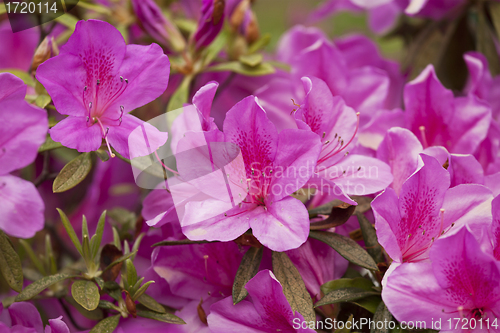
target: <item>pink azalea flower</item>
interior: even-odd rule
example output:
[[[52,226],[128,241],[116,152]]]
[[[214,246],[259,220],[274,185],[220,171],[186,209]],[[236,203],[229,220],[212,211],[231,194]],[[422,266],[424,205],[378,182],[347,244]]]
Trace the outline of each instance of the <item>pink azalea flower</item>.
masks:
[[[42,320],[38,311],[33,304],[26,302],[19,302],[11,304],[8,310],[4,310],[3,306],[0,302],[0,318],[2,319],[0,322],[0,331],[4,333],[15,333],[19,332],[28,333],[71,333],[64,321],[62,321],[62,316],[58,318],[48,320],[49,323],[44,330]],[[7,312],[5,314],[1,312]]]
[[[237,332],[244,333],[267,332],[314,332],[314,330],[307,328],[302,328],[301,324],[305,322],[303,316],[298,312],[294,312],[288,302],[283,293],[283,288],[272,272],[268,270],[263,270],[250,280],[245,287],[248,291],[250,297],[234,305],[231,297],[226,298],[212,305],[208,317],[208,323],[212,332]]]
[[[424,261],[428,259],[430,249],[438,238],[452,234],[467,223],[473,230],[480,230],[484,224],[491,221],[490,203],[493,198],[491,192],[483,186],[474,184],[463,184],[450,188],[450,175],[435,158],[424,154],[420,154],[419,168],[403,184],[398,196],[392,188],[387,189],[372,201],[372,206],[375,217],[375,225],[379,242],[394,261],[392,266],[403,263]]]
[[[429,146],[445,146],[451,153],[472,154],[486,136],[491,120],[491,108],[484,102],[473,96],[455,98],[452,92],[444,87],[438,79],[433,66],[429,65],[416,79],[406,85],[404,97],[405,105],[405,112],[407,127],[420,139],[425,149]]]
[[[0,229],[15,237],[28,238],[33,237],[35,233],[44,227],[44,204],[38,192],[33,183],[10,174],[14,170],[21,169],[34,161],[37,155],[39,146],[45,141],[48,127],[47,115],[45,111],[28,104],[24,99],[27,87],[20,78],[8,73],[0,73],[0,120],[4,127],[0,134]]]
[[[500,260],[500,196],[497,196],[492,202],[493,226],[492,224],[493,236],[493,252],[495,257],[499,262]]]
[[[428,329],[432,328],[444,331],[462,331],[462,325],[455,326],[458,320],[462,323],[467,323],[467,331],[492,332],[498,332],[498,325],[494,325],[500,316],[500,267],[498,262],[490,255],[483,252],[473,234],[466,228],[462,228],[459,232],[452,236],[437,240],[430,252],[430,262],[409,264],[398,267],[388,279],[387,284],[382,293],[383,300],[394,317],[400,321],[424,321]],[[441,327],[433,326],[437,321],[441,321]],[[470,319],[475,319],[476,324],[474,328]]]
[[[374,158],[353,154],[349,155],[349,151],[355,148],[355,140],[359,124],[359,115],[351,108],[347,107],[340,96],[333,96],[325,82],[315,77],[304,77],[302,80],[306,94],[304,101],[295,113],[296,120],[298,128],[312,131],[319,137],[322,143],[322,148],[313,177],[308,186],[313,186],[319,190],[330,195],[334,199],[339,199],[352,204],[356,203],[347,195],[366,195],[380,191],[387,187],[393,180],[388,165]]]
[[[185,215],[181,222],[183,233],[191,240],[217,240],[226,241],[233,240],[251,228],[256,238],[264,245],[275,251],[284,251],[296,248],[306,241],[309,229],[308,213],[304,205],[298,200],[289,195],[301,188],[310,178],[316,165],[321,146],[317,135],[309,131],[292,129],[284,130],[279,134],[254,96],[249,96],[234,106],[227,114],[224,123],[224,131],[225,141],[236,145],[240,148],[244,163],[245,176],[235,181],[244,193],[248,193],[247,197],[235,198],[241,203],[223,214],[212,215],[225,202],[216,199],[188,202],[185,206]]]
[[[78,21],[75,31],[66,44],[62,47],[59,55],[46,61],[37,69],[37,78],[44,86],[52,98],[58,112],[69,116],[50,129],[52,139],[68,147],[83,152],[96,151],[104,140],[112,157],[111,144],[123,157],[130,158],[128,136],[136,128],[142,126],[147,133],[151,149],[155,150],[167,141],[167,133],[160,132],[150,125],[127,113],[150,102],[162,94],[168,85],[169,71],[169,60],[158,45],[154,44],[149,46],[127,45],[119,31],[108,23],[96,20]],[[137,154],[146,155],[150,152],[137,152]]]
[[[217,36],[221,30],[224,24],[224,9],[225,1],[221,0],[202,0],[201,15],[199,19],[197,29],[193,35],[193,39],[195,43],[195,48],[198,49],[208,46]]]

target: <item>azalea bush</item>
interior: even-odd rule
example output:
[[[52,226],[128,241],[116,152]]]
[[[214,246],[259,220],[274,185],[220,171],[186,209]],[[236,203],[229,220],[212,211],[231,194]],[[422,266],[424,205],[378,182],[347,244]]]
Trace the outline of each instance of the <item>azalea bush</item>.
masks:
[[[274,0],[95,0],[63,1],[52,9],[61,13],[12,14],[14,2],[0,2],[0,313],[0,332],[52,333],[85,332],[373,332],[381,333],[447,331],[500,332],[500,75],[500,2],[495,0],[344,0],[278,2]],[[271,14],[286,21],[286,31],[272,30]],[[330,32],[340,25],[350,33]]]

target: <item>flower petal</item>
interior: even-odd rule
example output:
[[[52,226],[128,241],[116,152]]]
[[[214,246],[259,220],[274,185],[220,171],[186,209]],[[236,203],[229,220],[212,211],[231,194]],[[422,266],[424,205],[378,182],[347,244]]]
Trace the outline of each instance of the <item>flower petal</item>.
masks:
[[[54,141],[59,142],[66,147],[78,150],[80,152],[88,152],[97,150],[101,147],[103,133],[98,123],[93,124],[89,126],[86,117],[77,117],[69,116],[58,123],[53,127],[49,131],[51,137]]]
[[[44,225],[44,204],[35,186],[30,182],[14,176],[8,175],[0,177],[0,228],[8,234],[15,237],[22,238],[30,238],[34,236],[36,232],[40,231]]]

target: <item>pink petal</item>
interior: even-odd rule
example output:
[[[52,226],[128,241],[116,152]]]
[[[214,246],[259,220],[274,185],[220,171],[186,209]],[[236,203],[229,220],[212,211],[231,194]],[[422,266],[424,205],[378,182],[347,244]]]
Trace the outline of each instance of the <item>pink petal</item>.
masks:
[[[49,131],[51,137],[54,141],[59,142],[66,147],[78,150],[80,152],[89,152],[98,150],[101,146],[103,134],[101,129],[98,123],[90,125],[92,123],[87,121],[86,117],[77,117],[69,116],[58,123],[53,127]]]
[[[40,314],[34,305],[30,303],[26,302],[20,302],[18,303],[14,303],[8,308],[12,321],[12,326],[18,325],[29,328],[34,328],[38,332],[43,332],[43,326]]]
[[[44,225],[44,204],[36,188],[33,183],[11,175],[0,176],[0,228],[8,234],[15,237],[24,238],[30,238],[34,236],[36,232],[40,231]]]

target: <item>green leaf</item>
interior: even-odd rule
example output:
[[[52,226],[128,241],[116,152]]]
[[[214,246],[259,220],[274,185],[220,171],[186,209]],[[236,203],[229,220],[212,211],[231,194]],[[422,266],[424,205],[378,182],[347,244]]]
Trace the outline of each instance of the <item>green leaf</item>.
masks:
[[[0,3],[0,15],[5,14],[6,12],[6,8],[4,3]]]
[[[148,281],[138,289],[137,290],[134,294],[133,299],[135,301],[145,293],[148,288],[151,284],[155,283],[155,281]],[[141,280],[143,279],[145,278],[141,278]]]
[[[214,243],[219,241],[192,241],[188,239],[186,239],[184,240],[164,241],[159,242],[152,245],[152,247],[163,246],[169,246],[182,245],[199,244]]]
[[[380,295],[378,292],[372,291],[367,291],[363,289],[357,288],[342,288],[333,291],[327,294],[313,306],[316,307],[324,305],[337,303],[344,302],[348,302],[358,300],[369,296]]]
[[[99,303],[98,307],[100,308],[112,310],[120,311],[120,308],[115,305],[112,303],[108,301],[104,300],[100,300]]]
[[[111,263],[111,264],[104,269],[104,271],[106,271],[110,269],[116,265],[128,259],[134,255],[135,253],[136,252],[131,252],[131,253],[124,255]]]
[[[59,174],[56,178],[53,183],[53,192],[58,193],[66,191],[74,187],[84,180],[92,168],[92,164],[91,157],[90,153],[82,153],[63,167]]]
[[[20,259],[17,253],[14,249],[7,235],[2,231],[0,231],[0,271],[2,275],[5,279],[9,286],[14,290],[18,292],[22,291],[23,285],[23,277],[22,264]]]
[[[383,261],[383,257],[382,248],[378,241],[375,228],[373,226],[363,214],[357,213],[357,217],[363,237],[365,244],[366,250],[374,260],[377,264]]]
[[[80,242],[69,220],[66,215],[61,209],[57,208],[56,208],[59,213],[64,227],[75,247],[82,256],[83,256],[82,247]]]
[[[267,33],[263,35],[262,36],[262,37],[253,43],[252,43],[248,49],[248,52],[249,54],[254,53],[262,49],[268,45],[271,40],[271,34]]]
[[[170,99],[167,108],[167,112],[170,111],[182,108],[184,104],[188,103],[189,93],[190,84],[193,78],[193,76],[189,75],[185,76],[179,87],[177,89],[173,94]]]
[[[89,311],[95,310],[98,306],[100,298],[98,286],[94,282],[86,280],[76,280],[72,285],[71,289],[72,295],[75,301],[79,304],[85,309]]]
[[[141,310],[137,309],[137,315],[141,317],[155,320],[167,323],[176,324],[185,324],[184,320],[172,314],[168,313],[159,313],[145,310]]]
[[[228,35],[226,31],[222,31],[211,44],[207,47],[205,51],[206,53],[205,57],[203,61],[203,67],[207,66],[216,58],[227,43]]]
[[[112,13],[111,10],[106,7],[103,6],[98,4],[88,3],[83,1],[79,1],[78,4],[78,6],[89,10],[94,11],[100,14],[109,15],[113,14]]]
[[[10,73],[16,76],[22,80],[23,80],[23,82],[29,86],[34,87],[35,87],[35,82],[33,78],[26,72],[16,69],[0,69],[0,73]]]
[[[302,277],[285,252],[272,252],[272,262],[273,272],[283,288],[283,292],[285,296],[290,304],[293,311],[298,311],[303,316],[306,321],[313,321],[316,319],[313,307],[312,300],[306,288]]]
[[[27,241],[23,239],[19,239],[20,244],[21,244],[33,263],[37,269],[42,275],[46,275],[46,271],[41,260],[40,259],[34,252],[30,245]]]
[[[105,281],[100,277],[95,277],[94,279],[97,284],[101,290],[103,289],[105,285]]]
[[[95,234],[92,238],[91,241],[91,250],[92,256],[94,259],[97,255],[101,244],[105,224],[106,216],[107,211],[105,210],[101,215],[99,219]]]
[[[489,5],[489,12],[496,31],[497,38],[500,38],[500,3],[496,2],[490,2]]]
[[[46,151],[55,149],[63,147],[63,146],[61,143],[53,141],[49,134],[47,136],[46,141],[40,147],[38,151],[40,153]]]
[[[373,288],[373,283],[365,278],[355,278],[351,279],[347,278],[343,278],[335,280],[329,281],[321,286],[321,290],[325,295],[335,290],[346,288],[357,288],[362,289],[368,291],[373,291],[372,286]]]
[[[53,251],[52,246],[50,235],[51,234],[46,234],[45,239],[45,254],[46,266],[48,269],[50,274],[56,274],[58,269],[57,270],[57,266],[55,256]]]
[[[275,73],[275,69],[271,64],[267,63],[262,63],[254,67],[248,66],[238,61],[229,62],[216,65],[209,67],[204,71],[209,72],[224,72],[228,71],[243,75],[250,76],[262,76],[271,74]]]
[[[248,66],[251,67],[255,67],[262,63],[263,59],[263,55],[259,53],[258,54],[256,53],[257,54],[252,54],[244,55],[240,56],[238,60],[243,64]]]
[[[50,96],[43,94],[41,95],[40,95],[35,99],[35,103],[38,107],[43,108],[45,108],[52,100]]]
[[[322,231],[311,231],[309,237],[319,240],[329,245],[335,250],[342,256],[349,261],[355,264],[360,266],[371,270],[378,271],[377,265],[369,254],[359,245],[353,240],[344,236],[334,233]]]
[[[159,313],[166,313],[166,312],[165,308],[150,296],[146,294],[143,294],[137,298],[137,301],[144,306],[149,309]]]
[[[259,269],[260,264],[263,254],[263,247],[258,248],[254,247],[250,247],[245,254],[242,259],[235,277],[233,286],[232,290],[232,294],[233,304],[237,304],[247,296],[248,292],[245,287],[248,281],[256,275]]]
[[[368,297],[354,301],[350,302],[357,305],[367,310],[372,313],[376,313],[377,308],[382,301],[381,297],[379,296],[368,296]]]
[[[18,294],[16,298],[16,302],[19,302],[28,300],[39,294],[41,292],[52,285],[57,283],[66,279],[72,278],[77,276],[61,273],[49,276],[48,276],[36,281],[29,285]]]
[[[382,301],[378,306],[374,315],[373,320],[375,323],[379,322],[383,322],[387,321],[388,322],[392,321],[392,316],[385,304]],[[370,331],[370,333],[389,333],[389,328],[388,330],[389,325],[383,325],[382,329],[378,329],[376,324]]]
[[[89,333],[111,333],[115,330],[119,323],[120,315],[116,315],[114,316],[105,318],[104,320],[100,321],[97,325],[92,328]]]
[[[133,263],[130,259],[127,259],[125,262],[127,277],[127,281],[130,286],[134,286],[136,284],[137,280],[137,273],[135,267]]]

